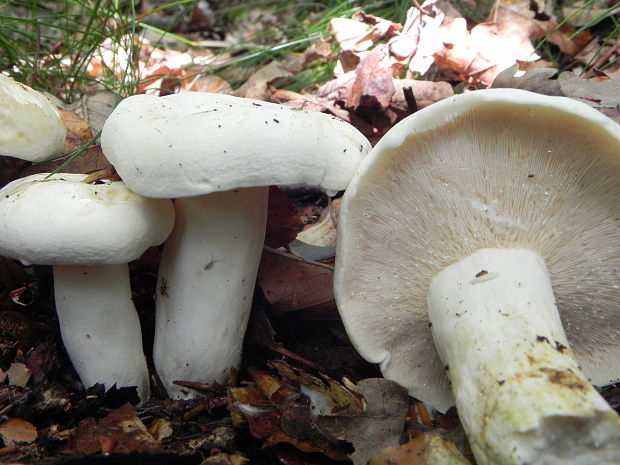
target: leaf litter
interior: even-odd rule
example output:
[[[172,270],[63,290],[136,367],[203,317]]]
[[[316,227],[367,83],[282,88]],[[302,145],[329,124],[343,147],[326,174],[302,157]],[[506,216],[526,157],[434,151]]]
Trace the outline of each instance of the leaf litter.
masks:
[[[83,391],[62,349],[50,303],[50,272],[43,266],[27,272],[9,260],[0,260],[0,462],[66,464],[79,457],[129,458],[134,463],[240,464],[244,463],[321,464],[351,462],[356,465],[469,463],[471,457],[453,409],[443,416],[412,399],[397,385],[380,377],[376,367],[363,361],[351,346],[336,312],[332,288],[332,257],[326,249],[335,245],[337,198],[329,204],[320,192],[270,189],[269,229],[241,373],[228,386],[184,385],[200,394],[192,401],[168,401],[154,378],[154,399],[138,408],[135,390],[113,388],[106,392],[99,385]],[[583,101],[619,121],[619,43],[600,43],[591,29],[576,30],[590,19],[567,8],[559,18],[542,1],[498,0],[486,20],[476,24],[446,1],[429,0],[418,6],[414,1],[402,25],[358,10],[352,17],[331,20],[326,35],[313,42],[302,54],[288,54],[257,68],[234,90],[226,72],[216,74],[209,71],[234,60],[234,56],[209,49],[179,51],[141,43],[138,56],[141,71],[139,92],[158,95],[194,91],[223,92],[331,114],[358,127],[374,143],[395,123],[417,110],[470,88],[515,87],[549,95],[562,95]],[[98,88],[72,106],[63,108],[69,135],[65,152],[81,146],[98,132],[118,97]],[[152,305],[160,249],[152,248],[132,266],[134,297],[142,321],[148,347],[153,324]],[[18,177],[57,168],[63,160],[35,165],[0,156],[0,180],[4,184]],[[287,81],[314,65],[332,63],[333,78],[309,89],[286,89]],[[109,166],[96,144],[66,168],[71,172],[96,172]],[[106,41],[88,67],[92,77],[101,74],[104,68],[131,58],[118,55]],[[278,21],[275,11],[258,12],[234,34],[239,38],[253,29],[272,28]],[[534,45],[542,40],[556,47],[570,66],[555,67],[541,59],[541,50]],[[210,12],[202,5],[181,29],[209,27]],[[308,248],[290,246],[294,240],[321,248],[328,253],[316,261]],[[210,42],[217,47],[236,39],[232,38]],[[618,394],[612,388],[607,395],[612,401]]]

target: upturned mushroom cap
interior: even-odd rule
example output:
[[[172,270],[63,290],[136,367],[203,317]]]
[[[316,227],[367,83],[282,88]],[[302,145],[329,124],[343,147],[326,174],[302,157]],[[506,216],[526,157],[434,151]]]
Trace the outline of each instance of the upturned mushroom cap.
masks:
[[[61,152],[64,146],[66,135],[66,129],[60,113],[54,105],[42,94],[23,84],[19,83],[8,77],[0,74],[0,155],[11,156],[30,161],[44,161]]]
[[[443,268],[483,248],[528,248],[544,258],[550,275],[564,329],[583,370],[595,384],[604,385],[620,378],[620,127],[585,104],[561,97],[548,97],[520,90],[492,89],[455,96],[423,109],[393,127],[367,156],[347,189],[341,208],[334,290],[341,315],[355,347],[369,361],[379,363],[385,376],[407,387],[411,394],[444,411],[454,402],[431,335],[426,302],[430,280]]]
[[[48,173],[41,173],[13,181],[0,190],[0,255],[14,258],[25,262],[46,265],[103,265],[124,264],[139,257],[149,246],[162,243],[171,232],[174,221],[174,208],[169,200],[146,199],[131,191],[121,182],[104,181],[100,184],[85,184],[81,182],[87,175],[60,173],[47,178]]]
[[[326,114],[222,94],[192,92],[162,97],[139,95],[130,97],[122,101],[107,120],[102,133],[102,147],[106,156],[124,181],[132,190],[148,197],[188,197],[238,188],[279,184],[302,184],[316,186],[328,190],[340,190],[345,188],[361,160],[370,149],[368,141],[357,129],[343,121]]]

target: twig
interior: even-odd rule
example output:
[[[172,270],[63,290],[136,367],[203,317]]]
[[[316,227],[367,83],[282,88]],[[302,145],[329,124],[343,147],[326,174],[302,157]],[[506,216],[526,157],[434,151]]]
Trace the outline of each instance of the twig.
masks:
[[[403,87],[403,92],[404,96],[408,109],[410,113],[414,113],[418,110],[418,106],[411,86],[405,86],[407,87]]]

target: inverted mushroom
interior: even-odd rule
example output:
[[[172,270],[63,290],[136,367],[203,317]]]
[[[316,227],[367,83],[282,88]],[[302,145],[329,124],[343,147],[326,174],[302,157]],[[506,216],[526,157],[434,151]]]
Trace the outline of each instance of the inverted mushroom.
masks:
[[[379,363],[385,376],[407,387],[411,394],[443,412],[455,403],[479,464],[611,464],[620,462],[620,419],[589,382],[603,386],[619,380],[620,369],[620,127],[586,105],[566,98],[543,96],[519,90],[500,89],[478,91],[450,98],[412,115],[392,128],[369,154],[348,187],[341,207],[335,279],[335,299],[351,340],[359,352],[371,362]]]
[[[55,303],[64,346],[84,386],[88,387],[101,382],[106,388],[135,386],[142,402],[149,397],[149,377],[142,346],[140,323],[132,299],[129,279],[128,262],[137,258],[150,246],[162,243],[171,232],[174,220],[174,211],[171,200],[146,199],[132,192],[121,182],[102,181],[98,184],[87,184],[80,182],[87,176],[80,174],[56,174],[49,177],[45,172],[13,181],[0,190],[0,255],[17,259],[27,264],[53,265]]]
[[[0,74],[0,155],[15,157],[30,161],[38,162],[47,160],[61,152],[64,146],[66,135],[66,129],[59,110],[42,94],[23,84],[19,83],[8,77]]]
[[[227,95],[196,92],[159,97],[139,95],[123,100],[107,120],[102,132],[102,145],[105,155],[131,189],[145,196],[175,198],[177,217],[175,228],[164,248],[158,280],[156,329],[154,347],[155,365],[165,387],[173,397],[187,397],[192,395],[172,383],[177,380],[223,383],[228,380],[231,366],[238,368],[264,236],[267,207],[267,186],[275,184],[304,184],[335,192],[345,188],[362,158],[369,151],[369,144],[363,135],[349,124],[325,114]]]

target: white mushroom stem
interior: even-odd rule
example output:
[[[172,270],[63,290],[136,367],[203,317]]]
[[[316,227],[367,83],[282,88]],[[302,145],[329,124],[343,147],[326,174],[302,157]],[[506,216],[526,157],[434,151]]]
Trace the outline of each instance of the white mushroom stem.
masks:
[[[598,465],[620,463],[620,420],[614,411],[597,392],[583,374],[569,347],[559,316],[551,284],[544,261],[533,251],[522,249],[482,249],[443,270],[432,279],[428,294],[428,309],[434,340],[450,380],[460,417],[479,465],[586,464]]]
[[[111,388],[115,383],[117,387],[136,386],[140,400],[147,400],[150,394],[148,369],[143,351],[140,322],[132,301],[128,265],[118,265],[87,266],[59,265],[53,266],[55,300],[61,334],[67,353],[83,384],[87,388],[97,383],[103,383],[106,389]]]
[[[159,270],[156,301],[156,322],[154,348],[154,359],[158,374],[172,398],[192,398],[192,393],[171,383],[176,380],[225,383],[229,379],[231,367],[239,367],[244,335],[249,317],[257,272],[263,245],[267,212],[268,187],[243,189],[175,200],[176,220],[173,232],[165,244]]]

